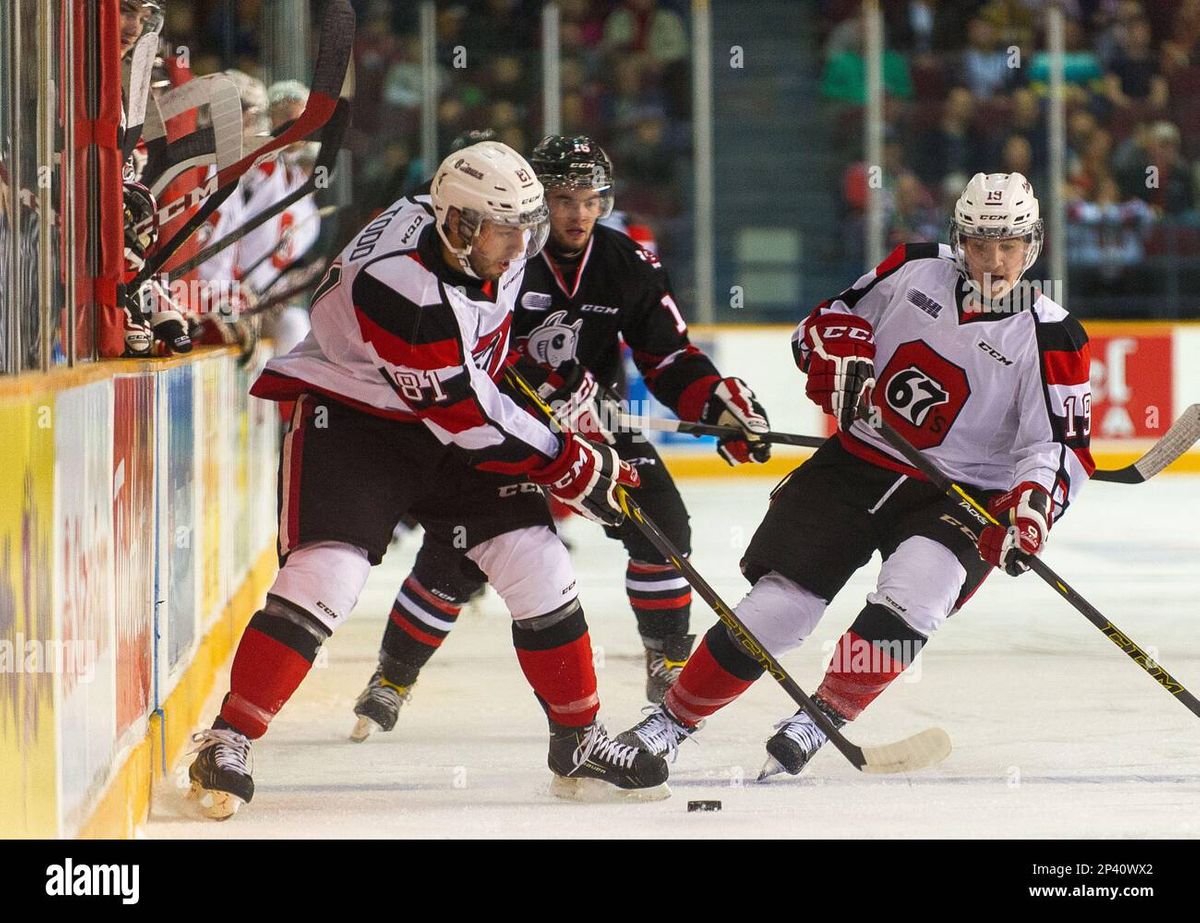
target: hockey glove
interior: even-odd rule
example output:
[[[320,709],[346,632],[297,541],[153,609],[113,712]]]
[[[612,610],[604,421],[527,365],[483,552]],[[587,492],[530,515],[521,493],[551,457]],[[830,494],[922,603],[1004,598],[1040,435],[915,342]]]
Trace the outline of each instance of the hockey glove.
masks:
[[[875,346],[872,327],[869,322],[855,315],[845,314],[828,314],[814,317],[806,324],[798,358],[801,369],[807,374],[806,393],[811,400],[836,419],[840,430],[848,430],[854,421],[859,403],[864,393],[874,386],[874,366]]]
[[[576,512],[592,520],[608,526],[618,526],[625,518],[616,495],[618,485],[637,487],[640,482],[637,471],[619,457],[614,449],[606,445],[598,445],[569,432],[564,432],[562,450],[557,458],[544,467],[530,472],[530,481],[548,487],[552,496]]]
[[[576,433],[590,440],[611,445],[615,442],[612,432],[605,427],[600,407],[601,390],[592,373],[576,362],[549,373],[537,389],[538,394],[551,408],[560,427]]]
[[[1040,485],[1027,481],[989,502],[989,512],[1003,524],[987,526],[982,532],[978,544],[980,555],[987,562],[1016,577],[1028,569],[1023,558],[1039,554],[1046,541],[1052,520],[1051,496]]]
[[[759,463],[766,462],[770,456],[770,444],[761,439],[761,435],[769,432],[769,424],[765,410],[755,397],[754,393],[744,381],[736,377],[720,379],[715,385],[701,411],[699,422],[710,425],[735,426],[742,430],[744,435],[740,437],[727,437],[718,442],[718,452],[725,461],[732,466],[753,461]]]
[[[178,311],[173,309],[151,313],[147,318],[153,331],[155,341],[160,342],[167,353],[186,353],[192,350],[192,342],[182,314]]]

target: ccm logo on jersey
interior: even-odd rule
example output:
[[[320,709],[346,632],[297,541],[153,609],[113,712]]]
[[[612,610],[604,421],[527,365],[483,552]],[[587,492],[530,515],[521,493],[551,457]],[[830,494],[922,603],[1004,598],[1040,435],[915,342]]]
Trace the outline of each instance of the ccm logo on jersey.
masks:
[[[424,216],[417,216],[410,224],[402,236],[400,241],[401,245],[408,245],[414,232],[424,224],[425,220]]]
[[[1012,365],[1012,361],[1004,356],[984,341],[980,340],[976,346],[982,350],[990,356],[1006,366]]]
[[[619,313],[619,308],[596,304],[583,304],[580,309],[583,312],[589,312],[610,315]]]

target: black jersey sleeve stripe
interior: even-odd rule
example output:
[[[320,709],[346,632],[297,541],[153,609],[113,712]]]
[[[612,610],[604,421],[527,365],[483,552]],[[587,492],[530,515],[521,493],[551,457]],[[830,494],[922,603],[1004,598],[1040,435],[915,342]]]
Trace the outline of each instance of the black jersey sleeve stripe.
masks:
[[[1053,321],[1038,321],[1036,325],[1037,343],[1040,352],[1058,352],[1079,353],[1088,342],[1087,334],[1080,322],[1072,316],[1068,315],[1063,320]]]

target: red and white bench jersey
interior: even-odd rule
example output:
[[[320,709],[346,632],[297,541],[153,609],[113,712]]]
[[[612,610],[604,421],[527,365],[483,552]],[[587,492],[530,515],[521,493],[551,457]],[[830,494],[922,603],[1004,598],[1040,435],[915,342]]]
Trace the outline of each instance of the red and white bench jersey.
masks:
[[[874,399],[885,419],[955,481],[988,489],[1008,489],[1024,481],[1035,481],[1052,494],[1056,519],[1065,510],[1094,469],[1089,447],[1090,424],[1089,349],[1084,328],[1046,294],[1036,294],[1027,308],[982,312],[947,245],[911,244],[900,247],[846,291],[818,306],[793,334],[793,348],[798,363],[805,359],[803,341],[806,326],[814,316],[851,312],[872,324],[876,343]],[[879,465],[919,477],[871,427],[859,421],[839,437],[848,450]]]
[[[290,353],[270,361],[250,392],[259,397],[289,401],[305,391],[322,393],[366,412],[405,421],[422,421],[442,443],[460,448],[477,469],[518,474],[543,466],[560,452],[559,437],[497,388],[508,352],[512,313],[524,270],[524,261],[515,261],[498,281],[482,283],[445,266],[429,200],[402,198],[364,228],[335,259],[313,296],[310,335]]]

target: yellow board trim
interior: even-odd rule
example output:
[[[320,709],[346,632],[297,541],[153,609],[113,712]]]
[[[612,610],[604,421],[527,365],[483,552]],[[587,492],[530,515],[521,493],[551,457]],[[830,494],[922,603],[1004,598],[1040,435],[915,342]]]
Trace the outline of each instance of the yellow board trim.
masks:
[[[50,394],[119,376],[147,374],[220,356],[236,357],[240,354],[234,347],[224,346],[196,347],[191,353],[155,359],[113,359],[88,363],[71,368],[63,367],[48,371],[0,377],[0,400],[37,394]]]
[[[758,477],[782,478],[811,455],[811,451],[799,450],[784,454],[776,447],[770,460],[764,464],[747,464],[731,467],[715,453],[681,453],[663,452],[662,456],[670,473],[676,478],[735,478]],[[1133,463],[1145,453],[1141,451],[1093,451],[1093,458],[1100,469],[1117,469]],[[1187,452],[1160,474],[1189,474],[1200,473],[1200,452]]]
[[[260,556],[197,648],[195,654],[162,709],[166,719],[166,766],[172,766],[189,742],[192,731],[204,718],[202,711],[220,669],[228,659],[249,620],[258,607],[274,577],[277,561],[274,548],[267,548]],[[92,813],[79,832],[80,838],[132,838],[149,817],[152,785],[161,765],[162,718],[152,714],[145,738],[136,744],[115,773]]]

